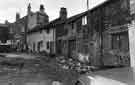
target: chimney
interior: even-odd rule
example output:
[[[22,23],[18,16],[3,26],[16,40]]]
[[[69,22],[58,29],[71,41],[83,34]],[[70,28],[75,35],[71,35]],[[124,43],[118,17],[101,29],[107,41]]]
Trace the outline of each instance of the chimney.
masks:
[[[5,24],[8,25],[9,24],[8,20],[5,20]]]
[[[60,9],[60,16],[59,17],[63,20],[67,19],[67,9],[63,7]]]
[[[27,10],[27,14],[30,14],[31,12],[31,4],[29,3]]]
[[[17,22],[20,18],[20,14],[18,13],[16,13],[16,20]]]
[[[42,3],[40,6],[40,12],[43,13],[44,13],[44,5]]]

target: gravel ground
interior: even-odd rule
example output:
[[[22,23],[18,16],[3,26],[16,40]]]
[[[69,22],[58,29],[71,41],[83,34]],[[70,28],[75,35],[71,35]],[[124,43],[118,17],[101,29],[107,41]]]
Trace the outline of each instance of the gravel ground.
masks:
[[[43,57],[31,58],[28,59],[24,58],[13,57],[11,58],[8,57],[8,58],[1,57],[0,66],[0,85],[11,85],[13,84],[9,84],[10,83],[10,82],[15,84],[15,85],[19,85],[17,84],[14,83],[21,82],[22,82],[22,84],[18,84],[21,85],[25,85],[24,82],[30,82],[28,81],[34,82],[38,82],[42,81],[43,82],[47,82],[51,80],[52,81],[60,81],[64,83],[64,85],[72,85],[74,81],[78,78],[78,73],[77,73],[72,70],[66,70],[61,68],[55,60],[56,59],[51,59]],[[6,83],[8,82],[9,83],[7,84],[4,83]],[[34,84],[37,85],[39,84]],[[46,85],[45,83],[44,85]]]

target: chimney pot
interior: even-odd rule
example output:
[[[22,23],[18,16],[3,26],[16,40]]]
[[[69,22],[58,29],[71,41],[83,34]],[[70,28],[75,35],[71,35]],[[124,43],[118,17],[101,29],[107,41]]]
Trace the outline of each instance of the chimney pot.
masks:
[[[20,19],[20,14],[18,13],[16,13],[16,21]]]
[[[42,3],[40,6],[40,12],[44,12],[44,5]]]
[[[64,20],[67,18],[67,9],[63,7],[60,9],[60,17],[63,21]]]

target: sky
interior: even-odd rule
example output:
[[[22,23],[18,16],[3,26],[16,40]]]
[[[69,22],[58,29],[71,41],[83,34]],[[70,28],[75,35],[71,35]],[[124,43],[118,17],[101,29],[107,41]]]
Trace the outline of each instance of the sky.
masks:
[[[6,19],[7,20],[10,22],[14,22],[15,21],[15,17],[17,12],[20,13],[21,18],[22,17],[26,15],[27,13],[27,7],[30,2],[31,4],[31,10],[34,12],[39,11],[40,4],[43,4],[45,9],[45,12],[48,14],[49,18],[50,21],[54,19],[59,17],[59,12],[61,7],[63,7],[67,8],[68,16],[69,17],[79,13],[83,12],[87,10],[87,0],[0,0],[0,23],[4,23]],[[107,0],[89,0],[89,9],[90,9],[99,4]]]

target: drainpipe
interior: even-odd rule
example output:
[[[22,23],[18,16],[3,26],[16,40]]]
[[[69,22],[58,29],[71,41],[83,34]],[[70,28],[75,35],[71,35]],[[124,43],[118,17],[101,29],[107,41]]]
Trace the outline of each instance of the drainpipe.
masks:
[[[27,51],[28,50],[27,39],[27,35],[28,23],[28,14],[26,17],[25,23],[24,36],[24,50]]]
[[[103,14],[105,14],[101,12],[104,12],[103,8],[99,9],[101,10],[100,13],[101,11],[100,22],[99,30],[100,42],[100,62],[101,66],[104,66],[103,57],[103,31],[104,27],[103,18],[104,17]]]

